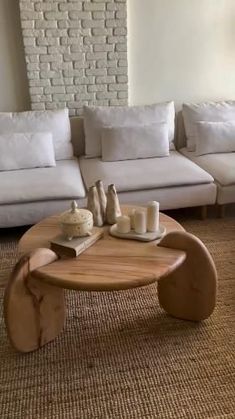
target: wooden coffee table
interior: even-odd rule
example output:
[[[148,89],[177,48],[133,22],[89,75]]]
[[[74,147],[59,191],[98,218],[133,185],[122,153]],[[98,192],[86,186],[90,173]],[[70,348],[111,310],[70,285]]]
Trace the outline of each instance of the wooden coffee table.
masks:
[[[156,241],[146,243],[132,240],[124,240],[112,237],[108,232],[108,227],[104,227],[104,237],[76,258],[58,259],[57,255],[49,249],[49,240],[59,234],[58,216],[52,216],[35,225],[24,234],[19,243],[19,251],[22,256],[13,271],[5,292],[4,305],[5,321],[9,337],[12,344],[16,349],[22,352],[28,352],[39,348],[55,338],[63,328],[65,317],[64,289],[71,289],[79,291],[118,291],[148,285],[158,280],[158,296],[161,306],[170,314],[181,319],[194,320],[201,320],[207,318],[212,312],[215,306],[216,288],[216,272],[214,264],[209,253],[200,240],[186,232],[180,224],[168,216],[161,214],[160,221],[166,228],[166,235],[157,246]],[[124,206],[121,211],[126,214],[132,207]]]

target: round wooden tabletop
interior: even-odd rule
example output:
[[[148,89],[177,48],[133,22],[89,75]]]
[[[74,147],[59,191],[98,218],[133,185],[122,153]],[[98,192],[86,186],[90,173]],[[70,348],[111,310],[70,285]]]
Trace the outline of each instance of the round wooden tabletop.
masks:
[[[84,252],[76,258],[61,259],[50,264],[33,271],[33,277],[59,287],[78,290],[100,291],[121,290],[150,284],[164,277],[181,265],[187,256],[183,251],[165,248],[157,246],[157,241],[147,242],[141,242],[133,240],[126,240],[115,238],[109,235],[108,231],[109,227],[105,227],[104,236]],[[19,250],[21,254],[30,252],[37,248],[41,248],[50,247],[50,240],[61,233],[58,222],[58,214],[40,222],[28,230],[22,237],[19,243]],[[160,221],[166,228],[166,233],[173,231],[184,231],[183,227],[168,215],[160,214]],[[136,206],[122,206],[122,212],[127,213]]]

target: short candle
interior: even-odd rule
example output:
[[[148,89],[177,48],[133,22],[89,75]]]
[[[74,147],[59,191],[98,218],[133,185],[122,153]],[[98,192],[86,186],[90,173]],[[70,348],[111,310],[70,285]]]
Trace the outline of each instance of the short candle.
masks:
[[[131,229],[130,223],[131,225],[130,218],[129,216],[122,215],[124,216],[121,216],[117,217],[117,231],[122,234],[129,233]]]

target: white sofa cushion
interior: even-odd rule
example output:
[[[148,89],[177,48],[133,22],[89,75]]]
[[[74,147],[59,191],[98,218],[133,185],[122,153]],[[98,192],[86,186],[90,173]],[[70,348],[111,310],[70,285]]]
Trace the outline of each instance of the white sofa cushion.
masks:
[[[56,165],[55,158],[52,135],[50,132],[45,132],[41,133],[26,133],[0,134],[0,171],[7,170],[14,170],[41,167],[50,167]]]
[[[224,186],[235,185],[235,153],[224,153],[212,154],[197,156],[195,152],[189,152],[185,147],[180,150],[181,153],[206,171],[211,174],[215,180]],[[234,200],[235,202],[235,195]]]
[[[235,101],[223,101],[221,102],[209,102],[194,104],[183,104],[183,116],[185,129],[187,140],[187,147],[188,151],[195,151],[196,145],[196,128],[195,123],[199,121],[220,122],[235,121]]]
[[[119,106],[107,107],[90,107],[84,106],[84,118],[85,140],[85,152],[87,157],[97,157],[101,156],[101,130],[103,127],[116,126],[140,126],[160,122],[166,122],[168,125],[168,139],[170,144],[170,148],[174,149],[173,141],[174,139],[174,127],[175,111],[173,102],[168,102],[151,105],[123,107]]]
[[[4,112],[0,113],[0,134],[22,133],[29,132],[52,132],[56,160],[69,159],[73,157],[73,150],[71,140],[71,132],[68,109],[63,109],[61,110],[33,111],[14,113],[10,113]]]
[[[209,205],[213,205],[216,200],[217,186],[213,182],[203,184],[191,185],[171,187],[167,187],[155,189],[149,189],[134,191],[119,192],[118,196],[121,203],[130,204],[141,204],[146,205],[147,202],[155,200],[159,202],[161,211],[162,210],[189,207],[196,206]]]
[[[131,160],[111,162],[104,162],[99,158],[88,159],[81,157],[79,161],[82,174],[86,187],[89,188],[98,179],[103,180],[106,189],[109,183],[115,183],[118,192],[127,191],[162,188],[170,186],[172,187],[177,186],[201,184],[213,182],[213,177],[176,151],[172,151],[168,157],[142,159],[138,160]]]
[[[29,202],[45,200],[62,199],[82,198],[85,196],[85,192],[77,159],[75,159],[58,161],[56,167],[11,171],[0,172],[0,204],[7,204]]]
[[[144,125],[140,127],[133,126],[121,127],[109,127],[103,128],[101,132],[102,144],[102,161],[116,161],[133,159],[168,156],[169,154],[168,129],[167,123],[163,122],[149,125]]]
[[[22,202],[10,204],[4,204],[0,205],[0,228],[1,228],[30,225],[35,224],[47,217],[57,214],[61,213],[63,211],[68,210],[71,206],[71,198],[67,199],[63,199],[49,200],[29,202]],[[86,199],[75,199],[80,209],[86,205]],[[32,250],[32,246],[29,250]]]
[[[211,122],[201,121],[196,123],[196,153],[198,156],[206,154],[221,153],[226,153],[235,151],[235,119],[234,122]]]
[[[168,188],[141,190],[136,191],[119,193],[119,199],[121,203],[134,204],[145,204],[149,201],[156,200],[160,202],[161,210],[168,209],[214,204],[216,196],[216,185],[213,183],[207,183],[207,184],[188,186],[181,186],[173,188]],[[60,213],[68,209],[71,203],[71,199],[59,200],[61,199],[51,200],[30,202],[10,204],[0,205],[0,228],[10,227],[30,224],[34,224],[51,215]],[[83,198],[81,199],[76,199],[78,206],[82,207],[86,206],[87,198]]]

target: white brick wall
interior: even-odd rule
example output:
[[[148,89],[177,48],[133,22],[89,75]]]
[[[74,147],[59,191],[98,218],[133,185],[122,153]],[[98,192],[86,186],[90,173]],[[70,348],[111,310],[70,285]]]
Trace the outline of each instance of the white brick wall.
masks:
[[[127,37],[126,0],[20,0],[21,21],[32,109],[37,110],[54,109],[64,107],[68,107],[71,115],[81,114],[83,105],[125,105],[128,101]]]

